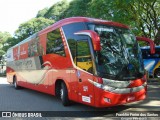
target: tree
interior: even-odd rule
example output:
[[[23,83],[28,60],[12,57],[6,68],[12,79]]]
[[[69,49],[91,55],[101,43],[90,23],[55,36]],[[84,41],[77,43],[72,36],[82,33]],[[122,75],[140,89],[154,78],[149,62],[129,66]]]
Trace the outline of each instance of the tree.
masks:
[[[160,27],[159,25],[158,31],[155,37],[155,43],[158,45],[160,45]]]
[[[39,11],[38,12],[36,16],[36,18],[43,17],[44,17],[44,15],[48,12],[49,8],[45,8]]]
[[[90,16],[94,17],[99,18],[116,21],[119,22],[129,25],[133,30],[136,35],[138,35],[148,37],[154,39],[154,40],[157,45],[160,44],[159,34],[160,16],[160,0],[120,0],[97,0],[92,0],[92,2],[90,2],[90,6],[89,10]]]
[[[4,55],[5,53],[4,47],[8,44],[7,43],[6,41],[10,38],[11,38],[11,35],[7,32],[0,32],[0,56]]]
[[[62,14],[68,7],[68,2],[65,0],[61,0],[63,1],[58,2],[50,7],[46,12],[44,8],[41,12],[40,10],[39,13],[41,13],[41,16],[43,12],[44,13],[45,13],[43,16],[44,18],[51,19],[57,21],[60,19],[63,19],[61,18],[60,17],[60,15],[62,18],[61,14],[62,16]]]
[[[7,32],[0,32],[0,45],[2,48],[5,44],[6,40],[10,37],[11,37],[11,34]]]
[[[133,4],[131,1],[129,4],[130,8],[130,12],[131,10],[132,14],[136,14],[138,16],[135,18],[137,23],[137,28],[141,30],[142,32],[141,34],[146,37],[148,37],[154,39],[154,41],[157,45],[160,44],[160,40],[158,36],[158,34],[160,31],[160,11],[159,13],[160,9],[160,0],[145,0],[147,1],[141,0],[134,0]]]
[[[90,3],[89,5],[89,3],[93,0],[74,0],[72,1],[71,1],[67,9],[60,15],[62,19],[63,18],[71,17],[78,16],[87,16],[85,17],[89,16],[89,11],[88,11]]]
[[[14,37],[10,37],[6,40],[6,44],[3,48],[3,51],[6,53],[9,48],[14,46],[15,45],[19,42],[20,42],[20,40]]]
[[[15,37],[20,41],[21,41],[37,32],[41,30],[54,23],[54,21],[52,20],[47,19],[40,17],[38,18],[34,18],[24,23],[22,23],[16,31],[15,33]]]

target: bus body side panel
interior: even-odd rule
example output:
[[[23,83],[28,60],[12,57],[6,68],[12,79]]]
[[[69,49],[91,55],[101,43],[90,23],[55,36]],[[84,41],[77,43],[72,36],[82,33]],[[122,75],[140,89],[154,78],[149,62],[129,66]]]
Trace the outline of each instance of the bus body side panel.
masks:
[[[34,48],[33,50],[29,45],[30,45],[34,44],[34,40],[33,42],[32,41],[32,40],[28,42],[23,45],[13,48],[13,52],[14,60],[16,60],[12,62],[13,64],[10,68],[10,69],[13,68],[12,72],[9,73],[15,74],[18,82],[18,85],[21,86],[35,90],[46,93],[54,95],[55,93],[55,84],[56,80],[60,79],[64,81],[66,84],[68,88],[69,94],[69,98],[71,98],[70,90],[70,86],[69,82],[70,78],[70,72],[67,72],[68,68],[73,68],[71,63],[67,47],[65,42],[63,39],[64,49],[65,47],[66,56],[61,56],[54,54],[49,54],[45,55],[44,53],[46,53],[46,34],[42,34],[39,38],[39,42],[38,45],[42,47],[40,48],[43,48],[43,51],[41,52],[42,56],[37,56],[34,52]],[[11,83],[13,81],[13,75],[12,78],[8,79]],[[18,49],[20,46],[20,54],[18,54]],[[22,57],[24,56],[28,56],[30,57]],[[33,56],[31,55],[36,55],[36,56],[31,57]],[[21,56],[21,52],[22,54],[23,56]],[[29,43],[30,42],[32,42],[33,43]],[[28,51],[29,48],[29,53]],[[24,54],[26,53],[27,55]],[[25,49],[24,47],[25,45]]]
[[[19,85],[24,87],[26,88],[30,88],[30,89],[45,93],[53,95],[55,95],[55,86],[54,88],[55,84],[55,81],[58,79],[63,79],[59,77],[61,74],[64,74],[65,78],[64,81],[69,82],[68,80],[70,77],[70,76],[68,73],[67,75],[65,70],[61,70],[57,72],[52,71],[52,70],[51,68],[49,72],[45,74],[44,80],[42,84],[36,84],[28,82],[24,82],[24,77],[23,79],[22,77],[23,81],[22,80],[21,82],[19,78],[19,84],[18,82]],[[38,72],[40,71],[37,71],[37,74],[39,74]]]
[[[81,69],[77,68],[77,69],[70,71],[72,72],[71,75],[71,81],[70,79],[71,88],[70,88],[72,92],[71,95],[72,98],[70,98],[74,101],[88,105],[93,106],[95,105],[95,97],[94,88],[93,84],[91,84],[90,85],[89,80],[93,80],[93,76],[92,74],[85,71]]]

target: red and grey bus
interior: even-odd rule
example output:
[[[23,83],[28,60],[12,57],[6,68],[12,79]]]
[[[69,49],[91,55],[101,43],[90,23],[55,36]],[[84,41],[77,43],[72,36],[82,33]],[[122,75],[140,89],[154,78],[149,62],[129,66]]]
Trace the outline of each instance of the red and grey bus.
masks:
[[[115,22],[83,17],[73,17],[61,20],[24,40],[11,48],[7,52],[7,79],[9,83],[14,84],[15,88],[23,87],[49,94],[54,95],[60,98],[65,106],[70,104],[70,100],[95,107],[106,107],[119,105],[146,99],[147,88],[146,77],[143,64],[143,61],[140,48],[135,37],[130,30],[128,26]]]

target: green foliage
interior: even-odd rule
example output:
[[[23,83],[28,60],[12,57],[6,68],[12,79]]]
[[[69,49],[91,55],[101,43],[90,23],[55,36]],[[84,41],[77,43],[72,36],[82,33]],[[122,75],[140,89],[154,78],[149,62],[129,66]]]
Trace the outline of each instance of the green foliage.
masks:
[[[21,41],[22,40],[23,40],[28,37],[41,30],[52,24],[53,24],[54,21],[52,20],[47,19],[40,17],[38,18],[34,18],[24,23],[22,23],[16,31],[15,33],[15,37]]]
[[[7,50],[11,47],[15,45],[21,41],[25,39],[35,33],[39,31],[52,24],[53,24],[54,21],[52,20],[47,19],[40,17],[36,18],[34,18],[26,22],[21,24],[17,30],[16,30],[15,35],[14,37],[10,37],[12,36],[7,34],[4,35],[8,37],[3,37],[7,39],[3,40],[5,39],[2,40],[6,42],[5,43],[3,46],[1,44],[0,42],[0,48],[2,46],[2,49],[0,52],[0,55],[6,53]],[[0,39],[1,37],[1,32],[0,34]],[[2,43],[4,43],[3,41]]]
[[[79,41],[81,42],[77,42],[77,56],[86,56],[90,55],[90,52],[88,43],[85,41]]]
[[[36,16],[37,18],[40,17],[44,17],[44,16],[48,11],[49,8],[45,8],[39,11],[38,12]]]
[[[88,13],[90,4],[89,3],[93,0],[74,0],[70,2],[69,7],[60,15],[64,17],[60,17],[63,18],[64,18],[76,16],[87,16],[85,17],[89,16],[89,11]]]
[[[7,51],[10,47],[11,47],[15,45],[19,42],[20,42],[20,40],[14,37],[9,37],[6,42],[7,43],[4,47],[3,45],[3,49],[6,53]]]
[[[8,33],[4,33],[0,32],[0,55],[4,54],[8,48],[14,45],[28,37],[33,34],[37,32],[54,23],[54,21],[57,21],[61,19],[76,16],[81,16],[97,18],[119,22],[128,25],[132,30],[135,34],[137,36],[143,36],[148,37],[153,39],[157,45],[160,45],[160,0],[73,0],[69,3],[68,4],[67,0],[63,0],[59,2],[58,2],[50,7],[51,8],[45,8],[43,9],[38,12],[36,18],[34,18],[24,23],[22,23],[16,31],[14,37],[13,37]],[[141,45],[145,45],[144,43],[140,43]]]
[[[145,36],[150,38],[155,39],[156,34],[158,33],[158,28],[159,30],[158,24],[160,24],[160,1],[158,0],[145,0],[147,1],[141,0],[99,0],[92,0],[92,1],[90,4],[90,16],[94,17],[99,18],[116,21],[125,24],[129,25],[133,30],[136,35]]]
[[[46,14],[43,15],[44,18],[51,19],[57,21],[58,21],[58,20],[63,18],[62,14],[68,7],[68,2],[65,0],[61,0],[63,1],[58,2],[50,7],[47,11],[43,10],[42,12]]]
[[[5,53],[5,51],[0,49],[0,56],[4,55]]]
[[[12,37],[11,36],[8,32],[0,32],[0,56],[1,56],[5,54],[5,50],[4,47],[8,45],[7,40]]]
[[[160,40],[156,39],[156,35],[157,35],[160,28],[159,23],[160,25],[160,0],[145,0],[147,1],[141,0],[134,0],[136,1],[132,1],[129,5],[129,10],[133,16],[135,21],[135,26],[136,26],[139,31],[140,35],[154,39],[154,40],[157,45],[159,44],[158,41]],[[133,21],[134,22],[133,20],[130,21]]]
[[[69,3],[65,0],[62,1],[55,4],[47,10],[48,9],[44,9],[38,12],[37,16],[42,16],[49,19],[53,19],[57,22],[59,19],[66,18],[76,16],[81,16],[97,18],[119,22],[128,25],[137,36],[143,36],[148,37],[153,39],[158,46],[160,43],[160,11],[160,0],[73,0]]]
[[[0,47],[2,45],[3,47],[5,43],[8,38],[11,37],[10,33],[6,32],[0,32]]]
[[[113,3],[115,2],[111,0],[97,0],[99,1],[95,0],[91,0],[93,1],[89,3],[90,8],[89,9],[90,16],[96,18],[104,19],[111,20],[113,15],[112,13],[113,11],[111,8]]]

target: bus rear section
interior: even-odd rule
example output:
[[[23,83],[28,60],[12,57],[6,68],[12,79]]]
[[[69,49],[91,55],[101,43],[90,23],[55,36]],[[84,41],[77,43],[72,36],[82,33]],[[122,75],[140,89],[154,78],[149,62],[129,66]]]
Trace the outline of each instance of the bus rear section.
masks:
[[[7,53],[7,78],[9,83],[14,83],[15,87],[20,86],[57,96],[61,99],[64,105],[69,105],[69,100],[96,107],[106,107],[129,103],[145,99],[147,91],[147,82],[143,64],[143,62],[141,50],[136,40],[136,38],[127,26],[119,23],[83,17],[75,17],[73,18],[68,18],[60,21],[41,31],[9,49]]]

